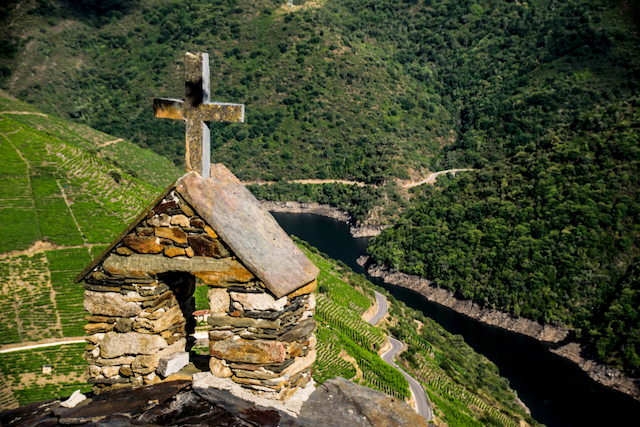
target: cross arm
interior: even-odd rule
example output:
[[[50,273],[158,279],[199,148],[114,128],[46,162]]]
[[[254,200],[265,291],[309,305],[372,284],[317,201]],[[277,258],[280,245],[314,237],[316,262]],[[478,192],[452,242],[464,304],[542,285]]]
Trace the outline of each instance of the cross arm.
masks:
[[[154,98],[153,100],[154,116],[160,118],[165,118],[185,120],[182,110],[183,100],[178,99],[158,98]]]
[[[245,108],[244,104],[218,103],[213,103],[207,102],[199,105],[198,110],[202,120],[208,122],[229,122],[244,123],[245,115]]]

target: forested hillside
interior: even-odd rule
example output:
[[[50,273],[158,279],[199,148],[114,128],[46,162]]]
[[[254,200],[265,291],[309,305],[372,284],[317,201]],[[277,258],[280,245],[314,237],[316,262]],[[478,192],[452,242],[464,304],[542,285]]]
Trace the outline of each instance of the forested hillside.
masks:
[[[183,55],[186,50],[210,52],[214,99],[247,104],[247,124],[213,124],[213,158],[226,164],[242,179],[343,178],[378,184],[453,167],[472,167],[477,171],[433,188],[414,190],[412,197],[370,189],[308,191],[297,186],[290,191],[295,197],[336,201],[365,218],[361,205],[374,206],[372,199],[398,197],[393,209],[412,206],[405,217],[373,243],[371,252],[378,261],[427,277],[482,304],[543,321],[574,326],[596,356],[637,376],[640,368],[640,330],[638,326],[638,167],[640,4],[632,0],[342,0],[300,1],[290,10],[283,0],[220,0],[208,1],[112,0],[106,3],[89,0],[9,0],[1,5],[0,84],[17,97],[159,152],[178,164],[183,163],[183,124],[152,118],[150,99],[155,96],[180,97],[183,92]]]

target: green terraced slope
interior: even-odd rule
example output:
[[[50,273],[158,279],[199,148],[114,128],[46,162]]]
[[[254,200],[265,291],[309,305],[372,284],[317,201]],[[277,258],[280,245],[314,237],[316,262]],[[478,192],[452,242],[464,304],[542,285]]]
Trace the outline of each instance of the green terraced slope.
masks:
[[[125,173],[139,178],[145,182],[158,187],[166,187],[182,174],[182,169],[176,167],[170,160],[157,154],[153,151],[141,148],[132,143],[83,125],[51,115],[44,114],[29,104],[19,101],[0,91],[0,116],[8,118],[29,128],[43,132],[50,136],[63,140],[66,144],[81,148],[111,164],[115,175]]]

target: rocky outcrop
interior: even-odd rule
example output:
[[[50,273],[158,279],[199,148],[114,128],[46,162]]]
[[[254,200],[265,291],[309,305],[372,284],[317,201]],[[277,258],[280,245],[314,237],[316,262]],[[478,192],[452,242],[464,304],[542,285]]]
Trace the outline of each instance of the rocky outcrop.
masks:
[[[271,212],[294,213],[308,213],[328,217],[345,223],[350,226],[350,232],[353,237],[371,237],[376,236],[390,225],[370,225],[358,224],[349,213],[328,205],[316,203],[307,203],[287,201],[288,202],[270,201],[265,201],[261,201],[263,207]]]
[[[559,343],[566,340],[572,330],[543,324],[525,318],[515,318],[507,313],[492,309],[483,308],[474,302],[457,298],[453,292],[433,285],[431,281],[417,276],[410,275],[373,263],[369,257],[363,256],[357,260],[358,264],[366,268],[369,274],[374,277],[380,277],[387,283],[413,290],[431,301],[450,308],[480,322],[532,337],[540,341],[555,343]],[[625,393],[640,401],[640,380],[630,379],[617,370],[585,357],[583,349],[578,343],[572,342],[551,351],[576,363],[594,380],[604,385]]]
[[[508,314],[497,310],[484,308],[472,301],[460,299],[451,291],[433,285],[431,281],[423,278],[402,273],[374,263],[367,256],[362,256],[357,261],[359,265],[366,267],[369,274],[374,277],[380,277],[387,283],[412,290],[420,294],[430,301],[440,304],[481,322],[514,332],[529,336],[541,341],[557,343],[565,339],[572,329],[546,325],[524,318],[516,318]]]
[[[583,370],[588,373],[589,377],[602,384],[627,394],[633,397],[637,400],[640,400],[640,380],[628,378],[624,374],[617,370],[599,363],[589,358],[584,355],[585,352],[579,343],[572,342],[556,349],[551,349],[552,352],[568,359],[576,363]]]
[[[368,388],[357,385],[340,377],[327,380],[323,385],[318,387],[303,406],[298,420],[307,425],[330,427],[367,427],[376,426],[383,427],[410,426],[414,427],[427,426],[427,421],[402,400],[389,396]]]

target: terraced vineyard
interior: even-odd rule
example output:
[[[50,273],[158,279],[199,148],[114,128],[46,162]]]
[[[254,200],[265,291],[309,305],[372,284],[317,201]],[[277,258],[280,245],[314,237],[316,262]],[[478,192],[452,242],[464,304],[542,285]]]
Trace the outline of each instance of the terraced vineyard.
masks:
[[[478,411],[489,415],[500,421],[504,426],[517,427],[517,424],[512,421],[508,416],[488,404],[475,394],[471,393],[462,386],[455,383],[443,372],[438,364],[430,358],[420,354],[418,358],[421,368],[415,372],[417,379],[427,386],[428,390],[442,397],[461,402],[465,406],[474,412]]]
[[[3,116],[0,120],[0,161],[9,166],[3,170],[0,176],[0,185],[2,189],[3,205],[0,211],[0,237],[5,243],[2,252],[26,249],[33,241],[46,239],[59,245],[68,246],[80,245],[84,243],[109,243],[157,193],[157,189],[134,178],[115,174],[112,166],[79,148],[71,146],[46,134],[29,128]]]
[[[84,371],[86,367],[86,362],[82,357],[84,350],[85,344],[82,343],[0,354],[0,377],[5,384],[0,383],[11,390],[11,394],[5,390],[0,396],[0,408],[10,407],[12,403],[22,405],[37,401],[65,397],[79,389],[83,392],[90,392],[91,386],[84,380]],[[51,374],[45,375],[42,371],[42,366],[50,366],[52,370]]]
[[[143,149],[128,141],[120,139],[96,130],[84,125],[52,116],[43,114],[29,104],[10,98],[0,90],[0,114],[28,127],[42,132],[59,139],[72,146],[80,148],[109,162],[113,169],[135,176],[146,182],[158,187],[166,187],[183,173],[182,169],[175,166],[172,162],[150,150]],[[31,114],[14,114],[16,113],[33,113]]]
[[[343,348],[339,339],[330,329],[329,325],[319,325],[316,331],[317,341],[317,358],[314,367],[314,380],[321,384],[328,379],[338,376],[348,379],[353,379],[356,375],[356,371],[353,364],[340,357],[340,354]]]
[[[378,351],[382,346],[386,340],[385,334],[380,330],[370,325],[350,310],[337,304],[326,296],[318,293],[317,297],[316,318],[322,323],[329,325],[344,334],[360,346],[371,351]]]

